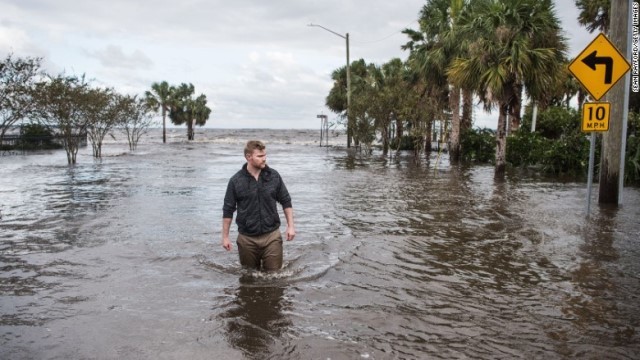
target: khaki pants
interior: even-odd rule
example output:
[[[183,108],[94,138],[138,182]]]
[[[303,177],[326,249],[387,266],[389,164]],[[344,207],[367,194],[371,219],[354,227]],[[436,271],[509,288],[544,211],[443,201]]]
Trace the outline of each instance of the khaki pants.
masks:
[[[249,236],[241,234],[238,235],[237,242],[240,260],[241,265],[248,268],[267,271],[277,271],[282,267],[283,259],[283,241],[279,228],[274,231],[266,234],[255,236]]]

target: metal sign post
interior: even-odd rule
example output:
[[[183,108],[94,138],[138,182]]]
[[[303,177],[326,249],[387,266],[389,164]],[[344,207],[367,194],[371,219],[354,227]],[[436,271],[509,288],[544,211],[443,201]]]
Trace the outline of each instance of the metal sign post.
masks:
[[[588,218],[590,214],[591,201],[592,185],[593,181],[594,163],[595,152],[596,134],[595,132],[592,132],[590,138],[590,147],[589,158],[588,173],[587,196],[587,203],[586,214]]]
[[[590,141],[590,146],[588,172],[587,197],[587,202],[586,215],[589,216],[590,212],[594,165],[596,136],[596,132],[605,132],[609,130],[610,110],[611,103],[592,102],[583,104],[582,119],[582,124],[581,128],[583,132],[591,132]]]
[[[611,104],[606,102],[591,102],[583,104],[582,119],[582,123],[581,128],[583,132],[591,132],[590,141],[590,146],[588,172],[587,197],[587,204],[586,213],[588,218],[590,213],[592,186],[593,180],[596,136],[596,132],[605,132],[609,130],[610,114]]]

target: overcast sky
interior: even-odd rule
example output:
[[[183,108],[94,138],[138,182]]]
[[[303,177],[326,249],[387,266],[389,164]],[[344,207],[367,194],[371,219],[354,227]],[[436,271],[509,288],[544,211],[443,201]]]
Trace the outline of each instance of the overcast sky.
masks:
[[[171,84],[193,83],[197,93],[205,93],[213,112],[206,127],[228,128],[319,128],[317,114],[325,113],[332,122],[338,118],[324,106],[325,98],[332,86],[330,74],[335,69],[346,64],[345,40],[318,27],[308,27],[309,23],[319,24],[341,34],[349,32],[351,60],[363,58],[368,62],[381,64],[395,57],[406,59],[408,54],[399,48],[408,40],[400,31],[406,27],[418,29],[417,17],[426,0],[333,0],[315,1],[210,0],[158,1],[134,0],[1,0],[0,5],[0,57],[5,58],[7,54],[43,57],[45,70],[50,73],[85,74],[98,85],[113,87],[122,93],[141,94],[155,82],[166,80]],[[577,12],[573,0],[555,0],[556,10],[570,44],[570,56],[576,56],[595,36],[576,23]],[[475,113],[475,126],[496,128],[497,112],[488,115],[478,108]]]

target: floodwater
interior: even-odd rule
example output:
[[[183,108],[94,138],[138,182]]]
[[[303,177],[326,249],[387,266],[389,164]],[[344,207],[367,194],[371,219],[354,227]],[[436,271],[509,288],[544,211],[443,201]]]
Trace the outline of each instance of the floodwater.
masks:
[[[340,147],[318,147],[319,131],[231,130],[199,130],[194,143],[183,142],[185,129],[171,131],[169,144],[159,144],[156,130],[132,154],[118,138],[105,145],[103,161],[94,161],[88,148],[81,150],[77,166],[67,167],[65,151],[0,157],[0,359],[517,359],[587,358],[592,359],[637,359],[640,353],[640,190],[625,187],[623,207],[607,210],[593,204],[591,217],[585,217],[586,183],[562,182],[522,173],[509,173],[505,182],[494,182],[492,166],[450,167],[446,155],[417,159],[410,153],[363,156]],[[267,141],[268,163],[282,174],[293,199],[297,233],[295,241],[285,243],[285,267],[273,275],[244,271],[238,264],[236,248],[229,254],[220,246],[221,208],[227,181],[243,165],[242,144],[253,137]],[[344,144],[344,136],[330,138],[333,144]]]

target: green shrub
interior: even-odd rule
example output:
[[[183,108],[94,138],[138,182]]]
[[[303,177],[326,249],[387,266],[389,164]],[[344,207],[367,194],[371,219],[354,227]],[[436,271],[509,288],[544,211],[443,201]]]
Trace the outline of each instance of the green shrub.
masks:
[[[625,183],[635,185],[640,185],[640,140],[636,135],[631,135],[627,140],[626,152],[625,173]]]
[[[390,148],[393,150],[408,150],[415,151],[417,143],[423,141],[421,137],[410,135],[403,135],[399,140],[396,136],[390,143]]]
[[[640,186],[640,114],[635,112],[630,112],[628,118],[628,136],[626,144],[625,161],[625,184],[632,185]]]
[[[520,129],[507,139],[507,161],[514,166],[525,166],[538,165],[545,173],[579,175],[584,173],[588,165],[589,145],[588,136],[580,131],[580,115],[577,110],[563,107],[551,107],[538,114],[535,132],[530,132],[532,119],[529,111],[525,116]]]
[[[580,112],[575,109],[562,107],[550,107],[543,111],[539,112],[536,121],[536,127],[535,132],[548,139],[560,139],[564,134],[571,133],[580,128]],[[528,110],[523,119],[520,129],[522,131],[531,131],[532,115],[528,108]]]
[[[565,174],[578,175],[585,174],[588,166],[589,156],[589,137],[582,133],[575,132],[572,134],[568,134],[559,139],[547,139],[545,142],[547,143],[546,148],[542,153],[540,163],[545,172],[555,174]]]
[[[37,124],[29,124],[23,126],[21,132],[21,137],[20,146],[24,149],[52,149],[61,148],[61,146],[53,141],[53,136],[51,132],[45,127],[41,125]]]
[[[513,166],[527,166],[539,164],[544,152],[548,145],[548,141],[538,133],[533,133],[521,129],[507,139],[507,147],[506,160]]]
[[[530,132],[532,119],[530,108],[525,115],[520,129],[508,137],[506,158],[509,164],[516,167],[531,166],[539,166],[544,172],[558,175],[562,174],[578,176],[586,174],[589,158],[589,134],[581,132],[580,125],[581,120],[579,111],[570,108],[560,107],[551,107],[538,114],[535,133]],[[489,129],[472,129],[463,134],[461,138],[462,152],[462,160],[472,162],[493,162],[495,155],[495,132]],[[625,184],[640,186],[640,113],[629,112],[625,165]],[[598,138],[595,150],[595,172],[597,175],[601,149],[601,137]]]
[[[495,131],[487,128],[481,129],[470,129],[464,132],[461,137],[461,159],[468,162],[491,163],[495,161]]]

